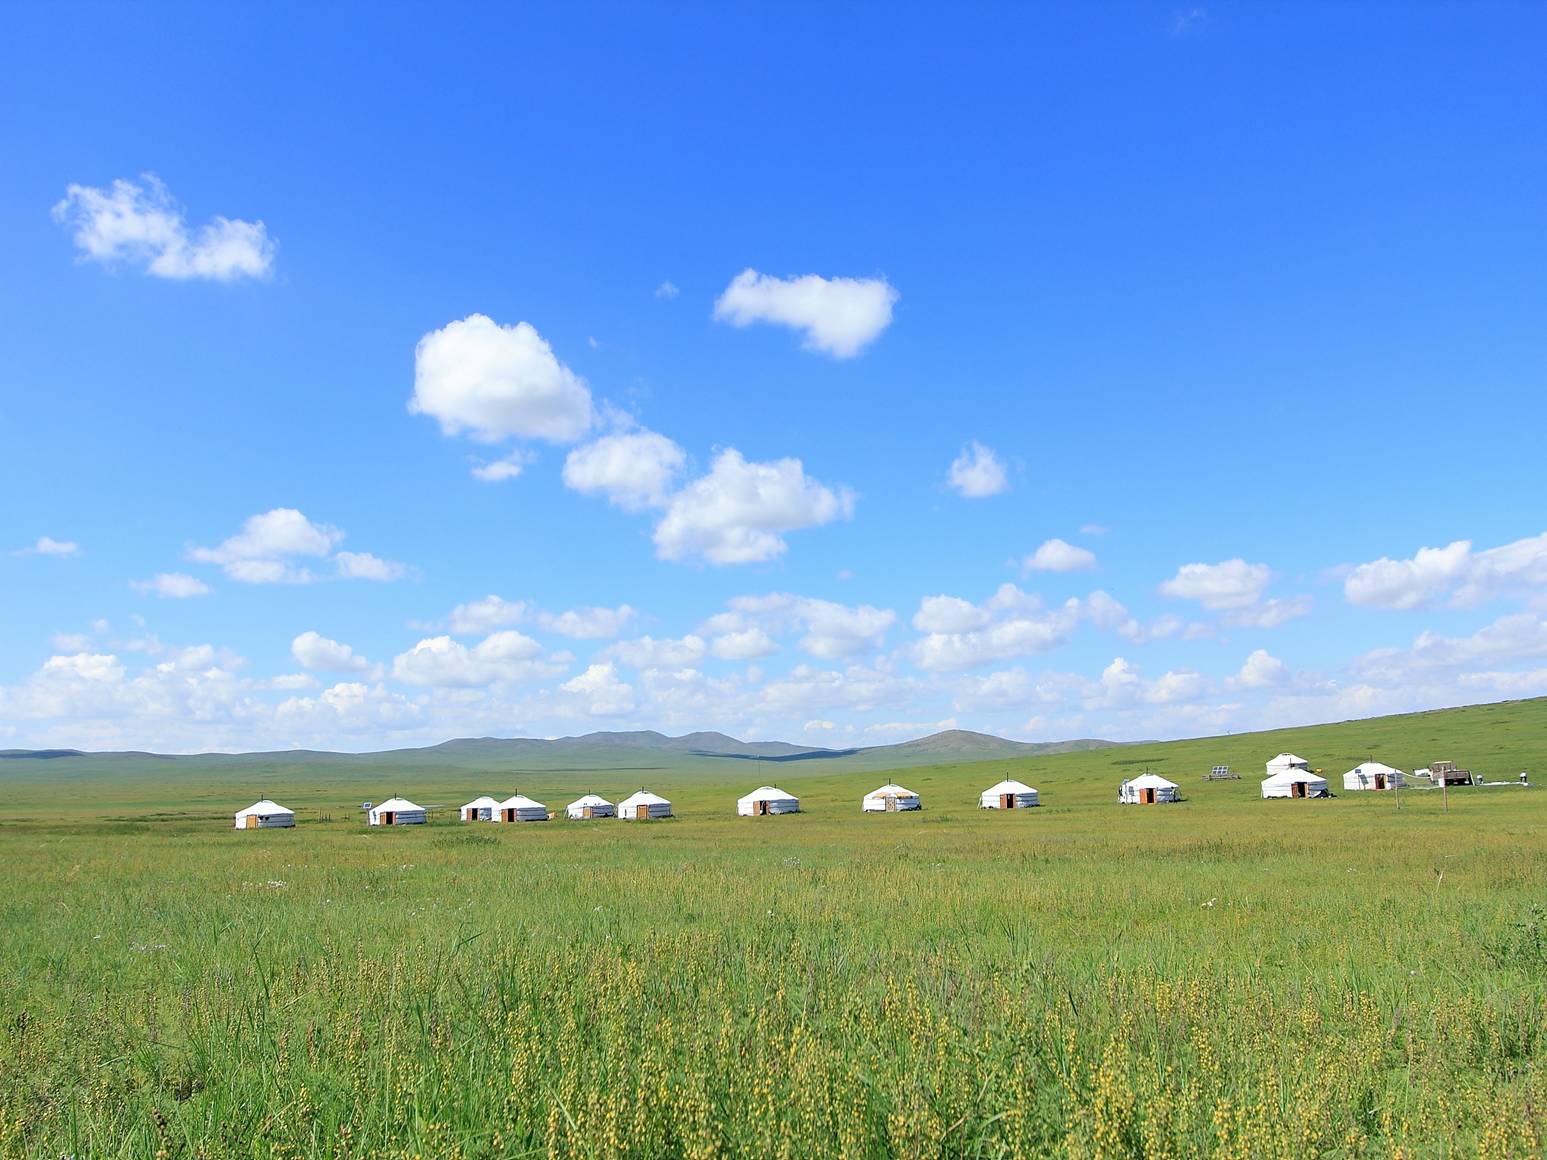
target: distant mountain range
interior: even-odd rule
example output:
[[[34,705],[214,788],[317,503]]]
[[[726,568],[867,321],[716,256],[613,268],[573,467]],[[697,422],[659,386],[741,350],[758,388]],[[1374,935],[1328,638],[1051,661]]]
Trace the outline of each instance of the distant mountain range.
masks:
[[[138,751],[88,752],[72,749],[0,750],[0,761],[58,761],[70,766],[80,760],[95,765],[110,764],[116,759],[176,763],[284,765],[294,763],[316,763],[506,766],[602,769],[635,767],[641,759],[660,758],[795,762],[844,761],[867,765],[905,765],[1035,756],[1108,747],[1117,743],[1094,739],[1031,744],[966,730],[948,730],[902,743],[842,749],[805,746],[781,741],[746,742],[719,732],[696,732],[674,737],[653,731],[599,732],[554,739],[526,738],[461,738],[426,747],[357,754],[302,750],[255,753],[211,753],[192,755],[163,755]]]

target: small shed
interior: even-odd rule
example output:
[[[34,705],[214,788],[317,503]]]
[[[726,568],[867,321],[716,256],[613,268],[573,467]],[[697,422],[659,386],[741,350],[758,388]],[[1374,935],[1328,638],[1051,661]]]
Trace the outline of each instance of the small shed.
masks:
[[[368,826],[423,824],[427,821],[427,811],[421,806],[399,797],[393,797],[371,808],[368,812]]]
[[[584,820],[615,817],[617,811],[613,803],[593,793],[589,793],[577,799],[566,807],[566,816],[570,819]]]
[[[497,821],[498,801],[490,796],[485,795],[474,799],[461,807],[459,815],[462,822],[485,821]]]
[[[617,810],[618,816],[624,820],[652,820],[672,817],[672,807],[670,801],[643,788],[618,804]]]
[[[1178,784],[1156,774],[1146,772],[1135,778],[1123,781],[1120,786],[1119,799],[1120,804],[1163,804],[1174,803],[1180,800]]]
[[[1402,771],[1379,762],[1369,761],[1355,767],[1343,775],[1344,791],[1384,791],[1399,788],[1403,783],[1404,775]]]
[[[889,783],[872,791],[862,799],[862,812],[898,812],[921,810],[921,799],[917,793],[893,783]]]
[[[980,808],[991,809],[1010,809],[1034,807],[1039,805],[1038,791],[1022,782],[1012,779],[1006,779],[983,791],[980,796]]]
[[[294,827],[295,823],[294,812],[268,799],[263,799],[250,806],[234,813],[235,829],[284,828]]]
[[[497,803],[497,819],[503,823],[548,821],[549,817],[547,806],[519,793]]]
[[[799,799],[777,787],[763,786],[738,799],[737,810],[739,816],[767,816],[800,812]]]
[[[1263,799],[1280,798],[1304,799],[1309,798],[1324,798],[1329,796],[1327,780],[1319,775],[1306,769],[1283,770],[1267,778],[1262,783],[1261,791]]]

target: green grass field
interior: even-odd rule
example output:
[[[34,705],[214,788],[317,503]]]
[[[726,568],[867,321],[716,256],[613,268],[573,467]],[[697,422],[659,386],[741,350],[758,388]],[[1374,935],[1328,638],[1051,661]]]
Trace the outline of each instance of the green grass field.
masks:
[[[196,763],[104,772],[88,760],[12,761],[1,767],[0,853],[7,883],[0,901],[0,1154],[47,1157],[946,1156],[1534,1156],[1547,1135],[1547,789],[1510,787],[1341,795],[1341,771],[1372,755],[1404,769],[1447,756],[1501,781],[1529,768],[1547,783],[1547,702],[1535,701],[1273,733],[898,772],[925,800],[919,815],[860,815],[857,801],[887,774],[835,764],[700,763],[679,769],[488,772],[402,762],[386,774],[358,765],[312,777],[304,766],[200,770]],[[557,808],[587,789],[621,797],[644,780],[676,802],[676,821],[464,826],[448,810],[423,827],[367,831],[356,807],[396,792],[430,805],[519,789]],[[1262,802],[1261,763],[1286,748],[1327,772],[1336,800]],[[1181,782],[1187,801],[1166,807],[1118,807],[1117,781],[1148,766]],[[734,797],[766,780],[800,794],[805,813],[774,819],[736,819]],[[233,832],[229,814],[265,792],[298,810],[295,830]],[[1043,791],[1037,811],[978,811],[975,794],[1008,771]],[[1235,765],[1242,781],[1204,783],[1217,762]]]

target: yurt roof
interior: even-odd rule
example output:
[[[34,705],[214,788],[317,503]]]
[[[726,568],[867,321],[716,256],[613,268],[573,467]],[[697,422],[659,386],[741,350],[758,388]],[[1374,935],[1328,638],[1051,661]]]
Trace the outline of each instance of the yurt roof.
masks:
[[[289,809],[284,807],[269,799],[262,799],[250,806],[237,812],[238,816],[255,814],[294,813]]]
[[[488,795],[482,795],[464,804],[463,809],[497,808],[499,804],[497,800]]]
[[[1136,788],[1179,788],[1177,784],[1157,774],[1151,773],[1145,773],[1129,781],[1129,785]]]
[[[670,805],[669,800],[649,791],[641,789],[619,804],[626,806],[649,805],[661,804]]]
[[[870,792],[866,797],[883,797],[887,796],[906,797],[914,797],[919,796],[912,791],[894,783],[889,783]]]
[[[1309,763],[1304,759],[1291,753],[1281,753],[1269,761],[1267,765],[1308,765]]]
[[[378,812],[403,812],[424,811],[422,807],[406,799],[394,797],[380,803],[373,808]]]
[[[1008,793],[1013,794],[1036,793],[1035,788],[1013,779],[1005,779],[982,792],[992,794],[1003,794]]]
[[[1348,772],[1352,773],[1363,772],[1371,774],[1399,774],[1403,772],[1381,762],[1369,761],[1356,766]]]
[[[573,806],[589,807],[602,806],[609,806],[614,804],[599,795],[592,793],[587,793],[570,804]]]
[[[547,809],[543,804],[521,794],[516,794],[496,804],[501,808],[508,808],[521,809],[530,808]]]
[[[738,799],[743,802],[750,802],[762,800],[772,801],[779,800],[796,800],[795,796],[776,787],[770,786],[762,786]]]

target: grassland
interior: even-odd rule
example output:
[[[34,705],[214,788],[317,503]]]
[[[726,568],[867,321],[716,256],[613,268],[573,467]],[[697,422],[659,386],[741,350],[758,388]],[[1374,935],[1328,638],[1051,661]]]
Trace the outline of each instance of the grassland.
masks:
[[[64,762],[13,762],[1,772],[0,1154],[52,1157],[939,1156],[1535,1156],[1547,1132],[1547,790],[1510,788],[1346,795],[1327,802],[1260,801],[1260,763],[1285,748],[1336,774],[1371,755],[1404,768],[1449,756],[1497,780],[1547,768],[1547,702],[1527,702],[1270,734],[906,770],[898,778],[925,797],[920,815],[860,816],[857,799],[886,775],[831,763],[528,771],[502,779],[444,764],[336,771],[314,782],[304,767],[107,774]],[[644,781],[675,800],[678,820],[465,827],[442,813],[427,827],[369,831],[359,824],[358,801],[399,792],[431,805],[514,788],[557,806],[586,789],[619,796]],[[1148,766],[1181,782],[1188,801],[1158,809],[1115,805],[1117,780]],[[800,793],[806,813],[772,820],[733,817],[734,796],[765,779]],[[1007,771],[1042,789],[1044,807],[1018,813],[977,811],[975,792]],[[298,809],[293,831],[232,832],[229,813],[262,792]],[[1200,780],[1222,760],[1246,773],[1239,783]]]

